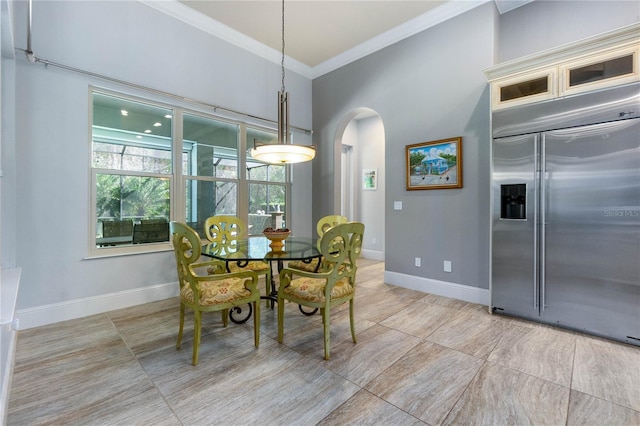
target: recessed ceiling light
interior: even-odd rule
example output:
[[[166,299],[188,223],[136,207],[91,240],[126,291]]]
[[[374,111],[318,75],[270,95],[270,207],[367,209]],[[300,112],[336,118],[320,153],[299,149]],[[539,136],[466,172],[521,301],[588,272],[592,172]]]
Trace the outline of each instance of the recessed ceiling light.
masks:
[[[137,135],[136,138],[141,139],[142,139],[142,136],[141,135]]]
[[[122,111],[121,109],[121,114],[124,116],[128,116],[128,111],[123,109]]]
[[[152,125],[155,127],[159,127],[163,125],[159,122],[157,122]]]
[[[148,129],[143,132],[145,133],[151,133],[152,131]]]
[[[172,117],[172,115],[170,114],[166,114],[164,117],[164,118],[171,119]]]

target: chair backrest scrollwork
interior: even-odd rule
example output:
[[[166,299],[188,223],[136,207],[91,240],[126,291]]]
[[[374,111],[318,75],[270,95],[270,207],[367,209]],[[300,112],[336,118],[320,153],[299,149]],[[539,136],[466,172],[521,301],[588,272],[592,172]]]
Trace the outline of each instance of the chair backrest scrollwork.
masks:
[[[226,215],[217,215],[206,218],[205,225],[205,233],[208,240],[218,246],[228,249],[234,249],[238,239],[246,237],[246,226],[244,222],[236,216]]]
[[[186,285],[196,286],[190,270],[190,265],[198,261],[201,255],[201,241],[196,231],[187,225],[176,221],[169,222],[170,236],[174,249],[176,261],[178,277],[181,288]]]
[[[322,237],[325,232],[332,227],[338,224],[343,223],[347,223],[348,221],[347,217],[339,215],[329,215],[321,218],[317,223],[316,228],[318,237]]]
[[[319,248],[323,258],[323,270],[328,271],[338,279],[349,278],[353,285],[357,268],[356,261],[361,252],[364,232],[364,224],[357,222],[349,222],[336,225],[327,230],[322,237],[319,244]]]

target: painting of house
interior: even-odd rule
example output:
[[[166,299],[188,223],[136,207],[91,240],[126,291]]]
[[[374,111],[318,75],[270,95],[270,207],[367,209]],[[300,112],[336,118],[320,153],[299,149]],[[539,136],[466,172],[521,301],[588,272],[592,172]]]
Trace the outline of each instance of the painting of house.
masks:
[[[449,189],[462,187],[462,178],[461,149],[462,137],[413,144],[406,146],[407,177],[406,190],[423,189]]]
[[[443,174],[449,167],[446,159],[439,156],[435,156],[429,155],[422,160],[421,165],[422,163],[421,171],[423,174],[438,175]]]

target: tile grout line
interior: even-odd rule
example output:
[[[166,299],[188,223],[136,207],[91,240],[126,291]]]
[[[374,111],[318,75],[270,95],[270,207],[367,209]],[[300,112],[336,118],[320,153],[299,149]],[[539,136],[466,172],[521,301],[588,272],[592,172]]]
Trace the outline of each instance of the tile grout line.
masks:
[[[572,389],[574,376],[576,359],[577,345],[578,335],[576,335],[574,340],[574,344],[573,357],[571,367],[571,373],[569,383],[568,391],[569,393],[567,401],[566,414],[565,421],[565,425],[569,425],[569,418],[570,410],[572,395]]]
[[[175,417],[180,423],[181,425],[185,425],[184,424],[181,419],[175,411],[173,406],[167,400],[163,392],[158,388],[156,383],[151,377],[148,372],[144,367],[140,360],[128,343],[126,339],[122,334],[119,329],[108,314],[109,313],[105,313],[105,315],[114,328],[118,334],[120,338],[136,361],[136,362],[143,372],[153,387],[160,396],[168,408]]]

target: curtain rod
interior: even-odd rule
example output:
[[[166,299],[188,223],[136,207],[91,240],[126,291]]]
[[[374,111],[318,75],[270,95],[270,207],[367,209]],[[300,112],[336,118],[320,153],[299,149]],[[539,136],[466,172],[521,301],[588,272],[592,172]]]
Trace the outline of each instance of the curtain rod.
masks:
[[[131,87],[160,95],[185,102],[192,103],[211,108],[215,111],[219,110],[236,115],[275,124],[277,125],[277,121],[242,112],[186,97],[133,83],[128,82],[100,74],[76,68],[36,57],[31,50],[17,48],[15,49],[25,53],[29,62],[34,63],[40,63],[46,66],[51,66],[76,73],[104,80],[126,86]],[[308,134],[313,134],[312,130],[302,128],[295,126],[290,127]]]

